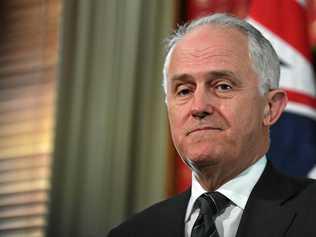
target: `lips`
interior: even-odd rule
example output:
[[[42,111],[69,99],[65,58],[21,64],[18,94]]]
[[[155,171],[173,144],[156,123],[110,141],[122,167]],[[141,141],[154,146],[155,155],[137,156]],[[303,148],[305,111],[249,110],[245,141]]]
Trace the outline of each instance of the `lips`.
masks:
[[[187,136],[193,133],[201,131],[222,131],[222,129],[220,128],[208,126],[204,126],[206,127],[201,127],[190,129],[190,130],[186,132],[186,136]]]

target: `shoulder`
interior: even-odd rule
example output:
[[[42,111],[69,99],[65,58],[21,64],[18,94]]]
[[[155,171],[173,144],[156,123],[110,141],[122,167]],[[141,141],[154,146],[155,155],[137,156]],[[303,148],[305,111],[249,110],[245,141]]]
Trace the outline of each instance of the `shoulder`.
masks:
[[[307,203],[312,203],[312,208],[316,207],[316,181],[314,180],[301,177],[297,177],[289,176],[285,174],[274,168],[271,162],[268,162],[266,167],[262,175],[256,184],[250,195],[246,206],[248,210],[258,209],[263,202],[267,205],[278,204],[284,208],[294,209],[299,210],[306,210]]]
[[[289,203],[289,204],[304,208],[306,207],[308,203],[312,203],[310,207],[316,207],[316,180],[311,179],[304,177],[299,177],[289,176],[283,173],[276,169],[270,164],[268,164],[267,168],[263,175],[261,182],[258,186],[260,186],[260,190],[263,191],[269,190],[271,192],[267,195],[277,197],[281,197],[282,203]]]
[[[307,205],[308,203],[312,204],[308,207],[316,207],[316,180],[306,178],[294,177],[295,178],[291,178],[293,183],[294,183],[299,187],[297,192],[295,195],[297,202],[301,203],[304,207],[309,206]]]
[[[304,178],[288,176],[274,168],[270,162],[269,162],[262,175],[258,181],[249,197],[248,201],[244,210],[238,230],[239,236],[281,236],[281,232],[287,233],[287,236],[315,236],[315,231],[314,224],[316,216],[316,184],[315,180]],[[263,235],[260,231],[267,226],[269,226]]]
[[[303,200],[310,199],[314,199],[315,201],[316,195],[315,197],[316,191],[316,180],[304,177],[289,176],[280,172],[281,171],[276,171],[279,172],[279,179],[285,180],[286,181],[281,183],[286,187],[282,188],[294,190],[293,191],[293,197],[295,197],[299,198]],[[275,181],[278,182],[278,180]]]
[[[150,232],[156,231],[161,227],[167,227],[168,223],[173,222],[178,218],[184,221],[185,210],[190,197],[190,191],[188,191],[153,205],[140,212],[135,214],[130,217],[125,221],[111,230],[108,237],[125,236],[150,236]]]
[[[311,179],[304,177],[300,177],[290,176],[284,173],[273,166],[272,162],[268,160],[267,166],[266,167],[256,186],[259,186],[261,191],[273,191],[277,193],[280,192],[291,194],[297,194],[305,191],[309,192],[313,191],[316,183],[316,180]]]
[[[291,228],[288,229],[289,233],[296,233],[292,236],[315,236],[316,232],[315,228],[316,208],[316,182],[315,180],[300,178],[293,178],[294,182],[301,188],[298,188],[296,193],[285,202],[284,206],[292,210],[295,214],[295,218],[293,218]]]

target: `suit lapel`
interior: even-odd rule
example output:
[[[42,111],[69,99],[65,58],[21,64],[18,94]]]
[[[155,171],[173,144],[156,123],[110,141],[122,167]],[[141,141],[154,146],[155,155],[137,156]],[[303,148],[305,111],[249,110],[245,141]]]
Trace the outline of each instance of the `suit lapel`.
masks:
[[[269,161],[263,174],[254,188],[250,196],[244,211],[237,233],[236,237],[247,237],[253,236],[260,237],[267,236],[271,237],[275,236],[285,236],[286,232],[295,219],[296,211],[288,207],[287,202],[299,191],[299,186],[289,182],[289,178],[277,172],[272,166]]]
[[[161,217],[159,225],[161,229],[155,232],[158,234],[154,236],[161,237],[161,236],[168,237],[183,237],[184,235],[184,224],[185,216],[187,205],[188,204],[191,193],[190,189],[185,192],[173,198],[165,205],[163,210],[161,210]]]

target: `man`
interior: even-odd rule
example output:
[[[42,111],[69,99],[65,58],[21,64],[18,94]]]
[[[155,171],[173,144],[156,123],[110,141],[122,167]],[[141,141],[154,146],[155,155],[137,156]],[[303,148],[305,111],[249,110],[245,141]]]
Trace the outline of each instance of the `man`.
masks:
[[[134,216],[110,232],[109,237],[124,236],[170,236],[204,237],[215,236],[228,237],[237,236],[241,237],[250,236],[316,236],[315,216],[316,204],[316,184],[311,180],[286,177],[275,170],[265,156],[269,147],[269,129],[279,118],[287,103],[286,91],[278,88],[280,69],[278,57],[270,44],[257,30],[247,23],[236,18],[222,14],[215,14],[200,19],[180,28],[169,40],[164,69],[164,87],[171,131],[174,144],[183,161],[192,169],[192,184],[191,189],[180,195],[157,204]]]

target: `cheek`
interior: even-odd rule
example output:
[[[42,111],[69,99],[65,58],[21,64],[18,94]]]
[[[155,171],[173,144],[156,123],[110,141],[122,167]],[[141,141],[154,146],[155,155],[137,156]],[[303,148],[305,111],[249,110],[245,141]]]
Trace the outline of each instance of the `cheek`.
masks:
[[[177,122],[178,118],[177,119],[177,114],[175,113],[173,108],[168,107],[168,115],[170,126],[172,129]]]
[[[172,108],[168,108],[168,115],[170,127],[172,136],[175,138],[176,135],[179,134],[180,130],[182,126],[182,119],[181,111],[179,111],[171,107]]]
[[[174,105],[168,107],[168,114],[170,125],[172,128],[176,128],[178,129],[182,127],[185,123],[187,116],[188,113],[186,112],[188,111],[185,106],[178,107],[180,106],[174,106]]]
[[[231,104],[226,111],[225,116],[229,124],[233,131],[240,134],[247,133],[260,125],[262,122],[262,117],[260,111],[259,105],[251,104],[249,104],[249,100],[247,104],[247,102],[242,102],[234,103],[234,105]]]

